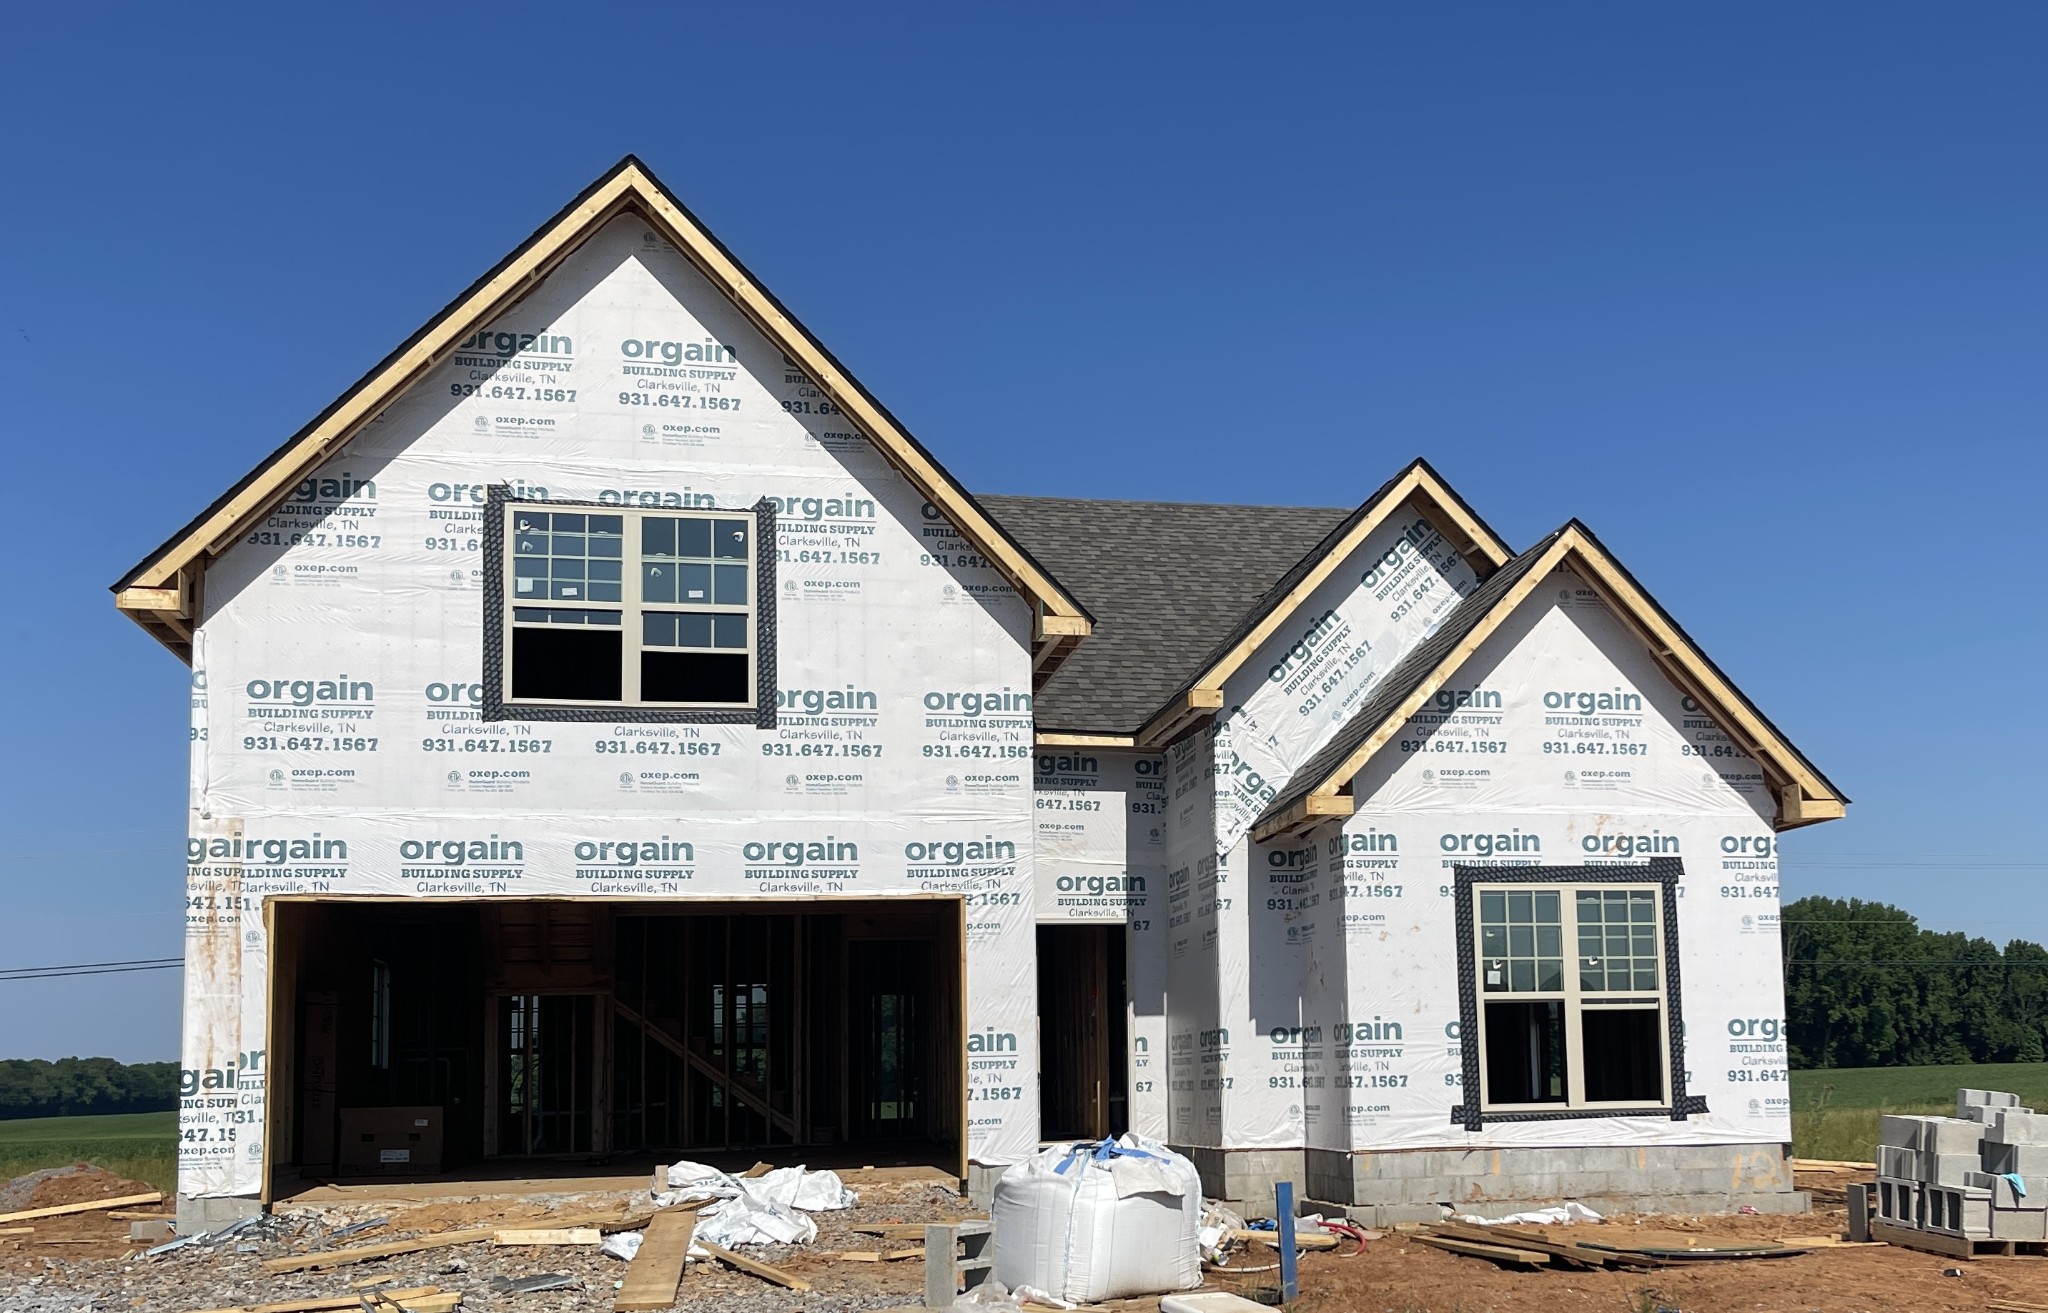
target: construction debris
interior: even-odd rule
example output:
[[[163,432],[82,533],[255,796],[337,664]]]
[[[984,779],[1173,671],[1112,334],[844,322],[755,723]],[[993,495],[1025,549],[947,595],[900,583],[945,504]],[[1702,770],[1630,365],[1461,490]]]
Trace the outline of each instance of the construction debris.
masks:
[[[501,1276],[492,1278],[488,1284],[488,1289],[493,1293],[532,1293],[563,1289],[580,1289],[583,1284],[579,1277],[567,1272],[555,1272],[515,1278]]]
[[[705,1250],[713,1257],[736,1269],[800,1292],[809,1292],[812,1288],[810,1283],[780,1269],[736,1253],[721,1246],[699,1239],[695,1246]]]
[[[1775,1242],[1738,1245],[1703,1244],[1700,1237],[1688,1233],[1636,1231],[1625,1244],[1612,1237],[1565,1239],[1535,1227],[1498,1224],[1485,1227],[1456,1221],[1424,1226],[1408,1234],[1409,1240],[1463,1255],[1523,1267],[1563,1266],[1584,1269],[1599,1268],[1652,1269],[1690,1262],[1787,1257],[1809,1252],[1808,1247]]]
[[[268,1260],[263,1265],[267,1271],[284,1272],[334,1267],[426,1250],[490,1241],[502,1227],[483,1227],[448,1232],[402,1240]],[[646,1220],[605,1214],[562,1220],[557,1227],[594,1227],[615,1229],[644,1225]]]
[[[500,1246],[567,1246],[582,1245],[595,1246],[601,1243],[602,1235],[599,1229],[594,1227],[573,1227],[506,1229],[495,1232],[492,1237],[492,1244]]]
[[[198,1313],[324,1313],[329,1310],[357,1309],[363,1304],[365,1297],[359,1293],[339,1296],[324,1297],[256,1304],[246,1304],[198,1311]],[[423,1298],[441,1293],[440,1287],[430,1285],[382,1292],[370,1298],[394,1302]]]
[[[657,1213],[647,1225],[613,1305],[619,1311],[667,1309],[675,1302],[697,1219],[695,1210],[671,1209]]]

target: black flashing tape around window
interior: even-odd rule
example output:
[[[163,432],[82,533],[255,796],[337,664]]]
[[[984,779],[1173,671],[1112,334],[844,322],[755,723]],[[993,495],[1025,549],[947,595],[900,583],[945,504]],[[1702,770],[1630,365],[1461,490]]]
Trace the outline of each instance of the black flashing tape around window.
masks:
[[[1685,1071],[1676,889],[1684,874],[1681,858],[1656,856],[1641,866],[1584,866],[1546,867],[1455,864],[1454,913],[1459,969],[1461,1076],[1467,1100],[1451,1110],[1450,1121],[1470,1132],[1481,1131],[1486,1122],[1522,1122],[1614,1117],[1666,1117],[1675,1122],[1708,1112],[1704,1096],[1683,1093]],[[1574,884],[1613,883],[1658,884],[1661,888],[1666,1019],[1669,1054],[1669,1089],[1675,1093],[1670,1106],[1617,1109],[1583,1109],[1488,1113],[1480,1108],[1479,996],[1475,955],[1474,886],[1481,883]]]
[[[600,503],[513,497],[508,485],[492,485],[487,495],[482,537],[483,661],[479,718],[484,721],[625,723],[748,724],[771,730],[777,725],[776,601],[776,513],[774,500],[763,497],[749,508],[755,520],[755,567],[756,589],[755,634],[756,703],[753,707],[702,709],[507,705],[504,685],[505,597],[504,508],[512,504],[530,504],[552,510],[587,511],[610,514],[649,508],[604,505]],[[733,508],[695,507],[685,509],[713,511]]]

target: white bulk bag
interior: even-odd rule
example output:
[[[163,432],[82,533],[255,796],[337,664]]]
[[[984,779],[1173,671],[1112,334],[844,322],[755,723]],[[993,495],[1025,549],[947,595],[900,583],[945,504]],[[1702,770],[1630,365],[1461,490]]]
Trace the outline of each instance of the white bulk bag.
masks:
[[[1191,1161],[1156,1142],[1129,1133],[1118,1140],[1050,1147],[1008,1169],[996,1184],[991,1211],[994,1278],[1010,1289],[1029,1286],[1079,1304],[1194,1288],[1201,1282],[1198,1236],[1202,1199],[1198,1173]]]

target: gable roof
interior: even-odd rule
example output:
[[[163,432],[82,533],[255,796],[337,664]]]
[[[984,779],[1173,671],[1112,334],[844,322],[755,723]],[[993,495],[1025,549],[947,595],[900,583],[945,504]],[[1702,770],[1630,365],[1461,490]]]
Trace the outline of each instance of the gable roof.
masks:
[[[1258,605],[1248,609],[1136,733],[1138,747],[1162,746],[1192,723],[1221,707],[1223,685],[1313,594],[1366,538],[1404,506],[1411,506],[1435,526],[1483,580],[1513,556],[1503,541],[1423,459],[1417,458],[1359,505],[1275,583]]]
[[[1762,766],[1779,799],[1775,827],[1781,830],[1841,817],[1849,800],[1742,694],[1582,523],[1574,519],[1507,564],[1460,604],[1433,635],[1397,664],[1359,711],[1290,781],[1252,828],[1254,837],[1262,841],[1353,813],[1354,800],[1342,792],[1366,764],[1558,566],[1570,564],[1647,647],[1663,673],[1688,694]]]
[[[634,213],[675,246],[832,400],[892,464],[982,552],[1035,608],[1034,641],[1041,671],[1057,665],[1092,628],[1088,611],[1049,574],[717,239],[634,156],[624,158],[223,495],[113,585],[117,606],[188,661],[203,566],[399,395],[435,367],[467,336],[504,314],[602,226],[622,213]]]
[[[1352,513],[1342,508],[1223,505],[986,495],[979,500],[1088,607],[1095,619],[1094,634],[1034,694],[1034,711],[1040,735],[1127,737],[1135,733],[1214,648],[1255,613],[1293,567]]]

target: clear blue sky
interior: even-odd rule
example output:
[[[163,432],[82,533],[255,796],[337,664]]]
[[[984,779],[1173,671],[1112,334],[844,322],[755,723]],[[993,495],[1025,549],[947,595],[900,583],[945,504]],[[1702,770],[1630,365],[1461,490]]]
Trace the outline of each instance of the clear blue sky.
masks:
[[[1420,6],[799,5],[177,6],[14,5],[0,59],[7,146],[0,158],[0,383],[18,612],[0,663],[16,699],[0,760],[0,967],[178,954],[187,725],[183,667],[112,609],[106,586],[627,151],[642,156],[972,489],[1017,493],[1309,504],[1356,501],[1423,453],[1518,547],[1574,515],[1585,519],[1764,708],[1856,799],[1849,819],[1787,838],[1785,889],[1894,899],[1939,927],[2048,940],[2038,825],[2044,734],[2039,536],[2048,320],[2048,8],[2035,5],[1609,5]],[[0,1056],[175,1056],[176,973],[0,984]]]

